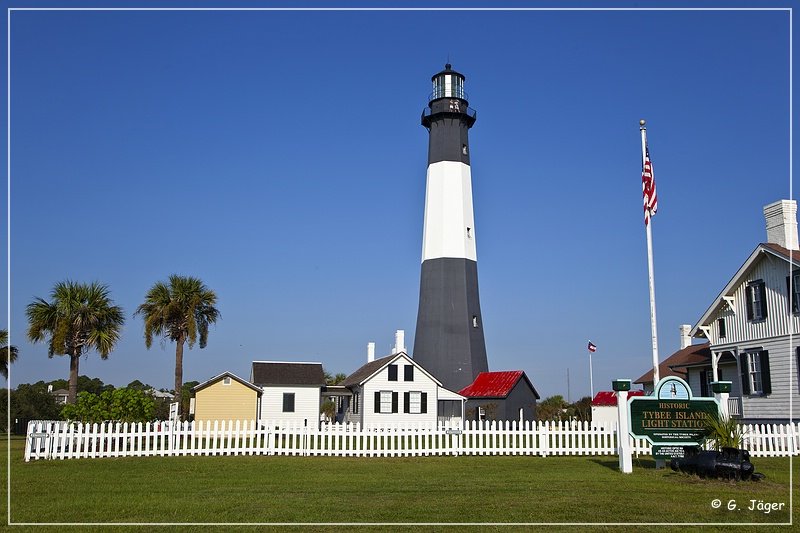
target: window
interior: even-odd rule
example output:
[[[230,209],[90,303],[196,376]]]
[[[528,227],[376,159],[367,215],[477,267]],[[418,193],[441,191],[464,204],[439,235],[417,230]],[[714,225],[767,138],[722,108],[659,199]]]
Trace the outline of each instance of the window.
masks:
[[[223,380],[223,385],[230,385],[231,383],[231,378],[229,377],[224,377]]]
[[[725,318],[720,318],[717,320],[718,330],[718,336],[721,340],[722,339],[726,337],[726,325]]]
[[[422,414],[427,413],[427,393],[416,391],[404,392],[404,413],[415,414]]]
[[[398,381],[398,372],[397,365],[395,364],[390,364],[388,367],[388,381]]]
[[[787,276],[786,280],[787,284],[787,293],[789,296],[789,306],[790,312],[796,314],[800,313],[800,270],[793,272],[791,276]]]
[[[712,379],[713,373],[711,369],[707,370],[700,371],[700,397],[707,397],[711,395],[710,393],[711,389],[710,384]]]
[[[758,280],[748,284],[746,288],[747,319],[751,321],[760,321],[766,319],[767,315],[766,295],[765,284],[763,280]]]
[[[411,365],[405,365],[404,368],[404,381],[414,381],[414,367]]]
[[[375,413],[398,413],[398,393],[390,391],[375,391]]]
[[[748,360],[751,393],[758,393],[762,392],[762,379],[760,361],[760,353],[754,353],[752,354],[748,354]]]
[[[283,393],[283,412],[295,412],[295,393]]]
[[[741,381],[743,394],[754,395],[767,395],[771,393],[771,386],[768,351],[752,351],[742,353],[739,363],[741,375]]]
[[[473,315],[472,320],[472,327],[474,328],[478,328],[478,317],[475,315]]]
[[[462,153],[463,155],[467,155],[467,146],[466,144],[462,144]]]
[[[795,369],[797,373],[798,381],[798,390],[800,390],[800,347],[796,347],[796,362]]]
[[[392,411],[391,407],[392,397],[392,393],[389,391],[381,391],[380,396],[380,412],[385,413],[391,413]]]
[[[359,407],[360,395],[357,391],[353,396],[352,402],[353,402],[352,406],[352,410],[353,414],[358,414],[359,412]]]

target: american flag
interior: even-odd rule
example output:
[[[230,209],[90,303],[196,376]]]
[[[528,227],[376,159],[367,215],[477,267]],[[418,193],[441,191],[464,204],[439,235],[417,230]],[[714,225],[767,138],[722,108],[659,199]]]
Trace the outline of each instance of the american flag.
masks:
[[[652,165],[649,154],[649,148],[645,147],[645,157],[642,174],[643,201],[644,215],[644,219],[645,225],[648,225],[650,217],[656,214],[658,205],[656,186],[654,178]]]
[[[597,348],[596,345],[589,341],[587,347],[589,352],[595,352]]]

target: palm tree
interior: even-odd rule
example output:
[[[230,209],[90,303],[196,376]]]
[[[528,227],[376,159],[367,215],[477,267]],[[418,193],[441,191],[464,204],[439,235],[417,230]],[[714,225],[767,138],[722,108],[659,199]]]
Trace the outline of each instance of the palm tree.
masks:
[[[70,359],[69,390],[68,403],[74,403],[77,395],[78,372],[80,356],[91,350],[96,350],[102,359],[106,359],[118,341],[124,320],[122,308],[112,304],[107,286],[95,282],[84,284],[70,281],[56,283],[51,294],[51,303],[38,297],[25,308],[29,326],[28,338],[35,343],[49,338],[48,356],[59,355],[68,355]]]
[[[8,365],[12,363],[17,359],[18,351],[16,347],[8,345],[8,330],[0,330],[0,372],[7,380],[8,376]]]
[[[183,378],[183,347],[187,342],[190,350],[199,339],[199,348],[206,348],[209,324],[214,324],[221,314],[214,306],[217,300],[216,294],[205,286],[199,278],[180,276],[174,274],[169,277],[168,283],[156,282],[146,294],[144,303],[139,306],[134,314],[143,316],[145,329],[144,333],[146,346],[149,350],[152,344],[153,336],[161,336],[164,341],[168,339],[176,343],[175,369],[175,398],[181,403]]]

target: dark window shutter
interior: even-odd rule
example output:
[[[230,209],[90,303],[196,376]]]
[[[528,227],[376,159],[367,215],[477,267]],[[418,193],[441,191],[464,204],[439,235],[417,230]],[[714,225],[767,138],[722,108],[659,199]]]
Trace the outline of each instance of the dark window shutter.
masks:
[[[411,365],[408,365],[404,366],[404,380],[407,381],[413,381],[414,379],[414,367]]]
[[[767,350],[760,353],[760,359],[761,373],[763,395],[764,393],[766,395],[771,394],[771,381],[768,354]]]
[[[800,302],[797,301],[796,294],[797,288],[791,284],[791,280],[792,276],[786,276],[786,282],[788,298],[788,307],[789,313],[796,313],[800,312]],[[792,275],[796,276],[798,274],[796,272]]]
[[[427,413],[427,393],[423,392],[421,394],[421,413]]]
[[[746,309],[747,319],[751,321],[753,320],[753,287],[749,285],[746,288]]]
[[[700,371],[700,396],[705,397],[709,396],[707,377],[707,371]]]
[[[766,292],[765,283],[761,283],[755,288],[759,291],[760,297],[761,311],[761,315],[762,319],[767,317],[767,311]]]
[[[739,359],[740,367],[740,371],[742,391],[743,395],[750,394],[749,369],[749,355],[746,353],[741,353]]]
[[[408,392],[404,392],[404,408],[403,412],[406,413],[410,413],[410,393]]]
[[[392,364],[388,366],[388,380],[391,381],[396,381],[398,380],[397,375],[397,365],[393,364]]]
[[[374,401],[374,412],[376,413],[380,413],[380,392],[376,391],[374,395],[375,400]]]
[[[392,408],[391,412],[393,413],[397,413],[398,411],[398,393],[396,392],[392,392]]]

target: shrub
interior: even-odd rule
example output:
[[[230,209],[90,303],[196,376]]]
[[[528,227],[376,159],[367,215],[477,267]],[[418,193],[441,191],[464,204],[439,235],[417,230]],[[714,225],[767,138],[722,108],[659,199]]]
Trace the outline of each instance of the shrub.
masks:
[[[75,404],[65,405],[61,412],[62,419],[75,420],[92,423],[110,420],[125,422],[145,422],[153,419],[155,408],[153,398],[141,390],[123,388],[111,391],[107,390],[98,395],[86,392],[79,393]]]
[[[704,438],[706,443],[711,442],[714,449],[718,451],[725,447],[734,448],[741,448],[743,434],[741,427],[736,420],[718,414],[712,415],[707,413],[706,418],[706,426],[707,436]]]

